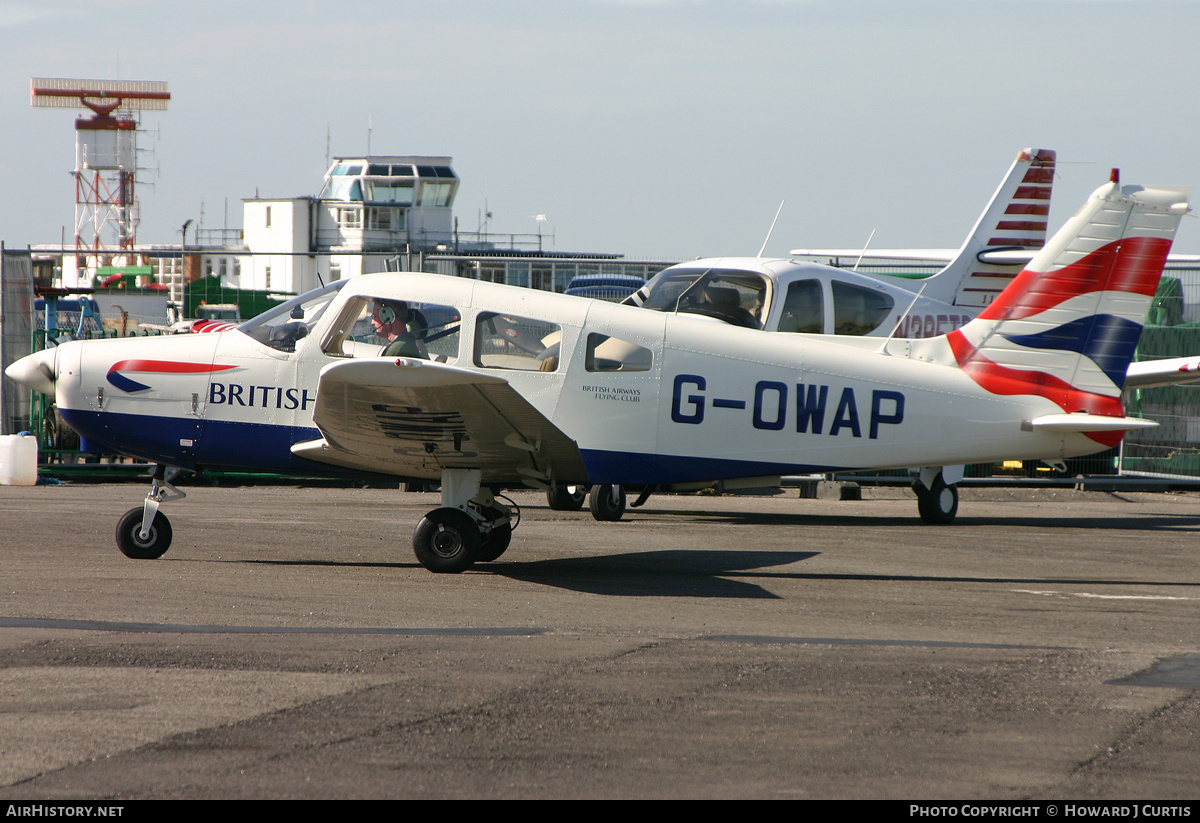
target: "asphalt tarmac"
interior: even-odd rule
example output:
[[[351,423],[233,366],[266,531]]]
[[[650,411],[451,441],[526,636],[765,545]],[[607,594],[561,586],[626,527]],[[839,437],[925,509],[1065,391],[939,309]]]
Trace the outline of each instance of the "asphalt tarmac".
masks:
[[[167,504],[176,543],[159,561],[126,560],[114,546],[115,521],[146,493],[141,485],[0,486],[0,796],[11,800],[181,798],[638,798],[1193,799],[1200,796],[1200,494],[965,489],[955,525],[925,526],[907,489],[865,489],[863,501],[798,499],[794,496],[661,496],[614,524],[548,509],[541,494],[515,493],[523,515],[507,555],[460,575],[433,575],[416,564],[410,542],[413,527],[439,496],[382,489],[188,487],[188,499]]]

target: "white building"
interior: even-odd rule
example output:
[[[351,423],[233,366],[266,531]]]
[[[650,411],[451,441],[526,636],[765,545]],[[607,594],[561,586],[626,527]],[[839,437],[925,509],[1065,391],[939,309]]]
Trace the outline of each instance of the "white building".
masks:
[[[318,196],[243,199],[242,230],[197,228],[193,241],[187,242],[189,221],[180,228],[180,245],[141,245],[113,259],[98,260],[99,268],[78,268],[75,256],[56,248],[39,251],[58,260],[55,280],[62,286],[85,289],[119,271],[166,288],[169,306],[183,308],[185,284],[211,277],[223,286],[280,295],[297,294],[340,279],[380,271],[418,270],[561,292],[578,275],[632,275],[646,280],[671,262],[624,260],[621,254],[573,254],[544,251],[542,234],[502,234],[458,231],[452,208],[460,183],[449,156],[358,156],[334,158]]]
[[[297,294],[338,279],[387,269],[387,261],[403,254],[450,251],[454,241],[453,202],[460,184],[449,157],[407,156],[337,157],[326,175],[323,190],[318,196],[272,199],[254,198],[243,201],[243,237],[246,254],[240,259],[240,287]]]

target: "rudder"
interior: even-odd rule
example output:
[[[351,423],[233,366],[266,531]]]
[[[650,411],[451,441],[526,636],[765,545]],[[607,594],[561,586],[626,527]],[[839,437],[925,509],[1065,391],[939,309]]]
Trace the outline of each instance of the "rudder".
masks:
[[[1189,186],[1122,187],[1114,180],[1098,189],[1010,285],[977,318],[945,338],[951,360],[987,391],[998,395],[1033,394],[1053,400],[1064,412],[1122,416],[1121,389],[1180,219],[1188,210]]]

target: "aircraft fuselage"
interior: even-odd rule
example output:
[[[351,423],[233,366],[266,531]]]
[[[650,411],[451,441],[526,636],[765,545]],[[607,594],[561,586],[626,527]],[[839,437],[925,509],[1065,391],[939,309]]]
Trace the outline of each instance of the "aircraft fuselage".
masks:
[[[1064,410],[1044,397],[1002,397],[984,391],[955,367],[876,352],[880,341],[848,341],[812,335],[766,335],[708,318],[660,312],[434,275],[388,274],[359,277],[326,295],[301,337],[280,348],[241,329],[214,334],[65,343],[54,350],[58,409],[91,448],[183,467],[323,473],[332,467],[291,454],[292,445],[321,437],[313,418],[322,368],[351,359],[380,356],[381,344],[348,334],[355,304],[368,299],[397,300],[458,315],[444,365],[501,378],[578,444],[588,475],[571,481],[639,485],[806,472],[962,463],[1024,456],[1056,459],[1103,448],[1085,435],[1027,430],[1030,418]],[[915,341],[894,340],[887,347],[901,356]]]

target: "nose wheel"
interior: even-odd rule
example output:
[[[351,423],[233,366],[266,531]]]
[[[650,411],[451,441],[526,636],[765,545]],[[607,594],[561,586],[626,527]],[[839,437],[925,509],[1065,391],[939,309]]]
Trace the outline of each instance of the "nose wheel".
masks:
[[[160,512],[155,512],[148,531],[143,531],[143,507],[136,507],[131,509],[119,520],[116,531],[116,541],[119,549],[127,557],[134,559],[157,559],[167,551],[172,541],[172,529],[168,518]]]
[[[186,494],[174,486],[171,482],[178,473],[179,469],[157,465],[152,475],[152,486],[142,506],[133,508],[124,514],[117,524],[116,541],[119,549],[126,556],[133,559],[158,559],[170,548],[173,535],[169,519],[158,510],[161,503],[184,498]]]

